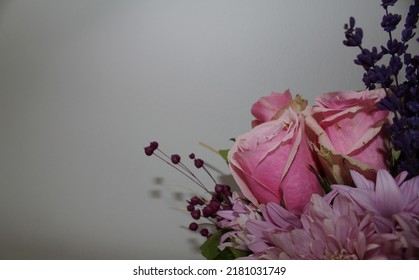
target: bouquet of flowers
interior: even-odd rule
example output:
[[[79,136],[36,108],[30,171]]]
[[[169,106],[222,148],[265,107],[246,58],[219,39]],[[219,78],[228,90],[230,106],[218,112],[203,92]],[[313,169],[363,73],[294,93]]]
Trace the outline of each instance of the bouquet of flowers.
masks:
[[[294,99],[289,90],[260,98],[251,108],[254,119],[251,130],[235,139],[231,149],[218,151],[227,162],[240,191],[234,191],[228,186],[214,181],[214,188],[208,188],[182,160],[178,154],[168,155],[160,150],[157,141],[144,148],[148,156],[155,155],[182,173],[204,190],[208,196],[193,196],[187,202],[187,209],[193,220],[188,228],[207,238],[201,247],[202,254],[209,259],[418,259],[419,253],[419,55],[409,52],[408,43],[413,43],[419,11],[419,0],[414,0],[409,9],[400,38],[396,39],[394,35],[397,25],[402,21],[402,17],[389,11],[397,0],[381,0],[384,13],[381,25],[389,37],[385,45],[368,49],[362,45],[363,33],[352,17],[344,27],[345,35],[344,45],[359,48],[360,52],[354,62],[364,68],[363,82],[367,88],[363,91],[332,92],[319,95],[312,106],[298,94]],[[212,177],[203,160],[190,153],[195,167],[202,170]]]

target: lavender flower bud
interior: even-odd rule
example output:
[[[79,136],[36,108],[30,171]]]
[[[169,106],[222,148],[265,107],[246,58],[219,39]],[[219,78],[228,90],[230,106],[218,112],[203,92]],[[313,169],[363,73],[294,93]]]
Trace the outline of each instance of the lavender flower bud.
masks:
[[[382,0],[382,4],[380,5],[384,8],[387,8],[388,6],[392,6],[398,1],[396,0]]]
[[[383,16],[382,20],[381,25],[386,32],[390,32],[395,30],[397,26],[401,19],[401,16],[396,14],[392,14],[390,13],[388,14]]]

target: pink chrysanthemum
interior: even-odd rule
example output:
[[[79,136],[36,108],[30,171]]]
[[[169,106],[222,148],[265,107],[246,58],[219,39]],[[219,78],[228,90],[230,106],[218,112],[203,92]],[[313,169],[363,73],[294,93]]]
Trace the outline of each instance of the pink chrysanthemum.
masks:
[[[332,192],[324,197],[313,195],[300,217],[275,203],[269,203],[265,206],[257,207],[234,193],[232,199],[233,209],[216,213],[222,218],[219,222],[219,227],[232,229],[222,237],[220,248],[230,247],[253,252],[246,258],[255,259],[410,259],[419,257],[419,229],[418,208],[419,196],[418,177],[404,182],[406,173],[393,178],[385,171],[378,171],[376,185],[355,172],[351,172],[356,188],[334,184]]]
[[[384,224],[379,227],[384,230],[383,225],[392,228],[391,220],[394,215],[401,214],[409,216],[419,216],[419,176],[413,178],[407,181],[404,181],[407,176],[407,172],[402,172],[394,179],[387,170],[379,170],[377,173],[377,178],[375,183],[367,179],[363,176],[355,171],[350,172],[356,188],[350,186],[340,185],[332,185],[333,192],[328,195],[329,199],[338,193],[349,198],[357,206],[357,210],[363,212],[368,211],[388,220],[380,219]]]
[[[300,219],[297,215],[289,211],[276,203],[269,203],[261,209],[264,220],[258,220],[250,219],[246,224],[247,231],[249,232],[248,239],[251,241],[248,243],[248,247],[253,253],[252,258],[256,258],[259,256],[263,256],[265,253],[271,246],[270,236],[275,233],[285,232],[293,230],[295,228],[301,228],[302,226]]]
[[[378,232],[383,233],[393,233],[400,238],[408,249],[405,257],[410,258],[419,253],[419,175],[409,180],[405,181],[408,174],[405,172],[400,173],[395,179],[385,170],[378,170],[377,177],[375,184],[355,171],[351,171],[352,178],[356,187],[341,185],[332,185],[333,191],[326,196],[329,201],[337,194],[348,198],[354,205],[357,212],[360,213],[367,212],[371,214],[371,218]]]
[[[301,217],[302,228],[297,228],[287,231],[267,233],[271,246],[265,250],[264,254],[257,254],[256,258],[269,259],[376,259],[397,258],[397,252],[401,251],[402,244],[397,236],[392,234],[381,235],[375,232],[374,227],[368,215],[360,215],[353,209],[353,205],[349,199],[343,196],[338,196],[331,207],[323,198],[318,195],[313,195]]]
[[[233,205],[231,210],[221,210],[217,212],[217,215],[222,218],[217,224],[218,227],[227,229],[231,230],[226,233],[222,235],[219,247],[220,251],[228,247],[233,247],[238,250],[247,251],[249,250],[248,245],[250,242],[249,236],[249,232],[246,227],[247,221],[252,220],[259,221],[257,220],[262,220],[262,217],[255,205],[247,201],[241,194],[234,192],[229,199]]]
[[[361,221],[349,210],[350,206],[345,200],[337,199],[336,202],[335,212],[320,196],[313,196],[305,212],[300,218],[304,228],[278,234],[273,234],[271,237],[272,242],[275,247],[270,250],[269,255],[276,255],[280,259],[317,259],[340,258],[362,258],[366,250],[366,238],[359,226]],[[349,247],[348,241],[352,243]],[[364,223],[364,227],[369,223]]]

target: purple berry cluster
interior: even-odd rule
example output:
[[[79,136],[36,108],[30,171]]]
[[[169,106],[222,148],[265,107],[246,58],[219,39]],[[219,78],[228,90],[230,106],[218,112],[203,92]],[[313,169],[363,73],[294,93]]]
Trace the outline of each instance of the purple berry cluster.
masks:
[[[204,171],[212,180],[215,186],[213,191],[210,191],[198,177],[182,162],[181,158],[178,154],[168,155],[159,149],[159,144],[153,140],[150,145],[144,148],[144,152],[148,156],[154,155],[184,175],[200,187],[208,194],[209,199],[202,197],[194,196],[189,200],[186,208],[195,222],[190,223],[189,228],[192,231],[199,231],[200,234],[205,237],[210,237],[212,232],[219,229],[217,223],[220,218],[216,215],[219,210],[231,210],[233,205],[231,201],[232,194],[231,189],[228,185],[218,184],[205,166],[204,160],[196,158],[195,154],[191,153],[188,158],[193,161],[195,168],[204,170]],[[205,222],[198,223],[201,219],[205,219]]]
[[[202,236],[209,237],[211,233],[211,229],[214,228],[218,229],[217,222],[219,218],[216,213],[220,210],[231,210],[233,206],[229,199],[232,195],[230,187],[226,185],[216,184],[214,190],[215,192],[211,193],[211,198],[207,200],[203,198],[195,196],[191,198],[188,202],[187,209],[190,213],[192,218],[197,221],[202,218],[206,219],[211,223],[201,223],[200,225],[196,222],[192,222],[189,226],[189,230],[195,231],[199,230],[199,231]]]
[[[402,171],[407,171],[410,178],[419,175],[419,87],[418,83],[419,77],[419,55],[408,51],[409,43],[416,44],[412,40],[416,35],[415,31],[419,12],[419,0],[414,0],[410,6],[399,39],[395,38],[393,33],[397,29],[397,25],[402,21],[402,16],[389,12],[389,7],[394,5],[398,0],[382,0],[381,4],[385,12],[381,22],[381,26],[389,38],[385,45],[369,49],[362,47],[363,32],[361,28],[355,26],[355,19],[351,17],[348,24],[344,25],[345,35],[344,45],[359,48],[361,52],[354,61],[357,65],[363,66],[365,72],[363,78],[363,82],[368,89],[374,89],[377,85],[385,89],[387,94],[381,101],[378,106],[393,113],[393,120],[388,129],[394,150],[392,161],[394,176]],[[387,58],[388,63],[379,65],[379,63],[383,57]],[[399,77],[400,72],[404,70],[404,77]],[[415,40],[419,42],[419,37]],[[417,50],[417,45],[413,47]]]

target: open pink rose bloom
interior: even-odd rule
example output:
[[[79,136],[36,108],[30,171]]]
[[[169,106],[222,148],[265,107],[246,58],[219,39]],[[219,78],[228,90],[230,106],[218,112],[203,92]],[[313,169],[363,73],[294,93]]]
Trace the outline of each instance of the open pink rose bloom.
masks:
[[[383,127],[388,121],[389,111],[380,110],[375,106],[385,95],[383,88],[378,90],[355,92],[333,92],[324,94],[316,98],[316,104],[312,109],[311,115],[306,118],[307,127],[310,132],[311,138],[327,177],[333,183],[350,183],[351,179],[346,170],[347,168],[356,170],[371,179],[375,179],[377,169],[387,169],[389,165],[388,160],[389,149],[386,141],[385,134]]]
[[[238,137],[229,154],[229,162],[233,176],[246,197],[255,204],[273,202],[285,205],[289,209],[299,213],[310,198],[313,193],[323,193],[314,173],[310,172],[308,166],[315,166],[314,154],[310,149],[309,144],[304,132],[305,126],[303,113],[293,109],[302,106],[297,102],[291,104],[288,91],[281,95],[277,93],[276,98],[280,101],[288,101],[288,103],[274,102],[277,107],[276,112],[281,112],[277,115],[272,108],[266,107],[270,117],[263,119],[265,122],[255,127],[249,132]],[[262,114],[260,109],[258,116],[268,116],[268,114]],[[276,119],[268,120],[274,116]]]

